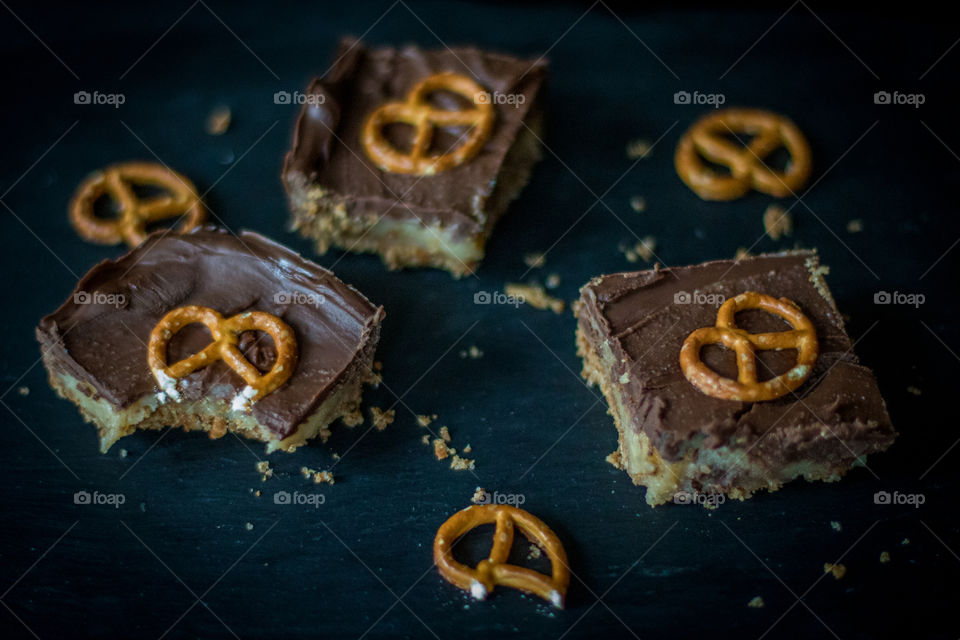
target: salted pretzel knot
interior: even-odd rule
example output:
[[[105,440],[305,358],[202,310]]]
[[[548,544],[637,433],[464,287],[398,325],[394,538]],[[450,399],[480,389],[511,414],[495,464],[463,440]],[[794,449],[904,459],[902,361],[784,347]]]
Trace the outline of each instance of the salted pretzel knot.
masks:
[[[131,247],[137,246],[147,237],[146,224],[173,217],[186,216],[178,228],[183,233],[200,225],[205,217],[205,210],[194,186],[186,177],[160,164],[143,162],[128,162],[113,165],[90,175],[80,184],[69,205],[69,218],[77,233],[86,240],[100,244],[117,244],[124,240]],[[116,219],[99,218],[94,213],[94,203],[105,194],[116,202],[118,215]],[[141,199],[134,191],[134,186],[148,186],[162,190],[164,195]]]
[[[235,398],[233,404],[233,410],[247,410],[250,404],[274,391],[289,379],[297,363],[297,344],[292,328],[274,315],[257,311],[247,311],[225,319],[219,312],[206,307],[190,305],[172,310],[161,319],[151,332],[148,347],[148,364],[162,392],[176,401],[181,400],[177,381],[197,370],[222,360],[248,384]],[[244,332],[256,330],[270,334],[278,354],[270,371],[263,375],[246,359],[238,347],[239,336]],[[195,323],[203,324],[210,332],[213,341],[201,351],[173,364],[167,364],[167,348],[170,341],[183,327]]]
[[[680,352],[680,365],[687,380],[702,392],[713,397],[743,402],[755,402],[775,399],[795,390],[809,377],[818,354],[818,342],[813,324],[794,303],[786,298],[778,299],[754,292],[745,292],[725,302],[718,311],[716,325],[695,330],[686,338]],[[796,365],[786,372],[765,382],[758,382],[756,367],[756,350],[776,350],[796,349],[798,353]],[[752,334],[735,326],[735,314],[746,309],[760,309],[779,316],[794,328],[788,331]],[[738,379],[734,380],[721,376],[705,365],[700,359],[701,347],[711,344],[720,344],[736,352]]]
[[[428,76],[413,87],[404,101],[384,103],[372,112],[364,124],[362,135],[362,144],[368,155],[382,170],[398,174],[431,175],[457,166],[472,158],[485,144],[493,128],[494,109],[483,88],[468,77],[449,71]],[[434,128],[470,127],[465,139],[451,151],[437,155],[429,154]],[[412,145],[409,151],[398,150],[383,134],[384,127],[396,123],[411,125],[415,131]],[[451,110],[437,108],[427,101],[431,93],[442,91],[457,94],[472,104],[471,108]]]
[[[794,123],[787,118],[772,112],[756,109],[723,109],[702,117],[682,136],[675,154],[676,171],[688,186],[704,200],[732,200],[745,194],[752,188],[776,197],[784,197],[794,193],[803,186],[811,173],[811,152],[806,139]],[[784,147],[791,155],[786,171],[777,171],[766,166],[763,161],[779,147]],[[744,147],[729,140],[730,135],[745,135],[754,136]],[[720,174],[709,167],[704,160],[729,168],[730,175]]]
[[[443,577],[457,587],[470,592],[475,599],[482,600],[498,585],[519,589],[536,595],[562,609],[570,577],[566,553],[559,539],[545,523],[526,511],[507,505],[469,506],[450,517],[438,530],[433,547],[434,561]],[[453,559],[452,545],[462,535],[480,525],[495,523],[492,548],[488,558],[483,560],[473,569]],[[551,562],[552,577],[526,568],[506,563],[513,541],[515,528],[519,529],[526,537],[544,550]]]

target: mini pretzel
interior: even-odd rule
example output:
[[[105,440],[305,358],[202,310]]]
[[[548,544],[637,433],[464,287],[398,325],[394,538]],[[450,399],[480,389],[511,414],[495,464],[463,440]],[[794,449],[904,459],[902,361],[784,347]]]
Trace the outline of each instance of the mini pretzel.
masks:
[[[546,524],[526,511],[508,505],[484,505],[469,507],[453,515],[438,530],[433,546],[434,561],[443,577],[457,587],[470,592],[475,599],[482,600],[498,585],[519,589],[536,595],[562,609],[570,577],[565,550],[558,538]],[[453,559],[452,545],[462,535],[480,525],[496,523],[491,552],[488,558],[480,562],[475,569],[459,563]],[[529,539],[545,550],[553,568],[551,577],[526,568],[506,563],[514,538],[514,528],[518,528]]]
[[[250,404],[274,391],[289,379],[297,362],[297,344],[292,329],[277,317],[267,313],[255,311],[244,312],[227,319],[213,309],[191,305],[172,310],[161,319],[151,332],[148,348],[148,364],[163,394],[179,402],[180,396],[176,381],[221,359],[248,384],[234,399],[232,409],[247,410]],[[239,336],[244,332],[253,330],[267,332],[273,340],[277,353],[276,360],[268,373],[262,375],[244,356],[238,347]],[[204,324],[214,340],[201,351],[173,364],[167,364],[167,349],[170,339],[184,327],[194,323]]]
[[[185,220],[178,226],[181,233],[201,225],[205,217],[205,210],[193,184],[185,177],[157,163],[128,162],[110,166],[87,177],[78,188],[69,204],[69,218],[77,233],[86,240],[100,244],[117,244],[124,240],[131,247],[137,246],[147,237],[146,224],[165,219],[185,215]],[[119,216],[115,219],[105,219],[94,216],[94,203],[103,195],[108,195],[117,203]],[[162,189],[168,194],[141,200],[134,191],[134,185],[144,185]]]
[[[809,377],[818,354],[818,342],[813,324],[792,301],[785,298],[778,299],[754,292],[745,292],[725,302],[718,311],[716,326],[698,329],[686,338],[680,352],[680,365],[687,380],[702,392],[712,397],[743,402],[754,402],[772,400],[795,390]],[[798,352],[797,364],[785,373],[762,383],[757,380],[755,350],[778,350],[795,348]],[[757,334],[751,334],[735,326],[735,314],[746,309],[760,309],[779,316],[794,328],[789,331]],[[711,344],[720,344],[735,351],[737,359],[738,379],[734,380],[720,376],[700,360],[701,347]]]
[[[494,118],[494,110],[482,87],[469,78],[455,73],[445,72],[432,75],[422,80],[413,87],[404,101],[385,103],[372,112],[366,121],[362,133],[362,143],[368,155],[382,170],[398,174],[430,175],[455,167],[471,159],[485,144],[492,130]],[[471,127],[466,141],[452,151],[439,155],[428,155],[434,129],[444,127]],[[395,123],[402,123],[413,126],[415,130],[412,148],[406,152],[396,148],[383,134],[384,126]],[[430,94],[438,91],[445,91],[457,94],[474,104],[473,108],[454,110],[438,109],[427,101]]]
[[[792,194],[805,183],[811,173],[811,152],[806,139],[794,123],[785,117],[768,111],[753,109],[725,109],[707,115],[696,122],[681,138],[675,154],[676,171],[687,185],[704,200],[732,200],[745,194],[752,188],[776,197],[784,197]],[[767,167],[762,161],[780,146],[787,148],[791,158],[786,170],[781,172]],[[746,134],[755,137],[743,148],[727,139],[729,134]],[[704,162],[703,158],[715,164],[729,167],[730,176],[717,173]]]

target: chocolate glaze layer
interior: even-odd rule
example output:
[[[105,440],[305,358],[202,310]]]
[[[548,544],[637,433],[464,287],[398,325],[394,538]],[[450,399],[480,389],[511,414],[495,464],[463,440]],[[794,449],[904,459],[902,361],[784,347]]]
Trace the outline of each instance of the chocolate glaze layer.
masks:
[[[545,60],[523,60],[470,47],[427,51],[414,47],[369,49],[356,39],[342,39],[330,71],[310,84],[305,103],[295,126],[292,150],[285,156],[284,179],[286,184],[316,184],[342,198],[348,215],[359,218],[384,215],[395,220],[420,219],[424,224],[441,225],[470,237],[483,229],[486,218],[486,201],[492,194],[506,154],[536,106],[538,94],[546,76]],[[440,71],[458,72],[475,80],[489,92],[515,97],[522,104],[495,103],[496,118],[491,136],[479,153],[466,163],[428,177],[382,172],[368,157],[361,143],[361,130],[369,114],[383,103],[403,100],[417,81]],[[409,148],[412,128],[404,127],[399,131],[385,132],[401,148]],[[451,147],[457,136],[449,132],[435,131],[436,148],[442,151]],[[433,99],[439,108],[461,108],[455,97],[440,92]]]
[[[679,460],[687,443],[709,448],[728,446],[751,449],[749,454],[776,465],[806,459],[838,456],[834,435],[851,445],[853,451],[884,450],[896,436],[872,372],[858,362],[835,304],[817,272],[818,260],[815,252],[801,251],[732,261],[724,260],[693,266],[608,275],[596,278],[581,289],[580,326],[595,346],[607,341],[620,365],[610,373],[614,384],[628,371],[627,393],[634,428],[645,432],[666,460]],[[748,290],[794,301],[814,324],[819,342],[819,354],[810,378],[796,392],[771,401],[750,404],[714,398],[702,393],[686,380],[679,364],[680,349],[687,336],[696,329],[715,325],[718,303],[707,302],[702,296],[717,295],[727,299]],[[796,350],[758,352],[758,374],[764,380],[786,371],[795,364]],[[757,309],[737,314],[736,325],[753,333],[790,329],[785,321]],[[723,376],[737,378],[734,352],[712,345],[702,350],[703,362]],[[685,291],[691,297],[690,303],[679,303],[675,297]]]
[[[350,375],[360,375],[353,363],[362,352],[373,353],[384,311],[328,271],[254,232],[242,232],[237,236],[209,227],[186,234],[153,233],[143,244],[118,259],[102,261],[82,278],[71,296],[59,309],[41,320],[36,334],[52,365],[90,385],[96,394],[122,409],[158,389],[147,363],[146,347],[152,329],[168,311],[188,304],[214,308],[226,317],[252,309],[279,316],[295,331],[299,356],[295,372],[283,386],[253,404],[253,416],[281,439],[289,435]],[[221,361],[190,374],[185,380],[184,401],[191,401],[212,395],[229,400],[246,385],[242,379]],[[176,335],[170,344],[168,358],[171,363],[201,350],[211,339],[203,325],[189,325]],[[248,360],[264,372],[270,369],[276,354],[270,337],[255,331],[243,334],[240,345]],[[92,303],[80,304],[86,296]]]

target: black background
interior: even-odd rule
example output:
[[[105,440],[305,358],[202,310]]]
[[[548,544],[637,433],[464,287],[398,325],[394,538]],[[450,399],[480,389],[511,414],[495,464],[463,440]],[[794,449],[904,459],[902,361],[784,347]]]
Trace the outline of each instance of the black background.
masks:
[[[869,16],[794,3],[761,10],[647,9],[595,4],[524,5],[438,2],[257,4],[214,1],[155,3],[4,3],[0,8],[3,83],[0,172],[4,286],[0,331],[2,485],[0,489],[0,637],[341,637],[582,636],[695,637],[957,637],[959,559],[956,388],[960,367],[955,294],[960,232],[954,195],[960,174],[955,82],[960,56],[956,23],[935,14]],[[331,253],[316,259],[388,309],[378,359],[384,363],[384,384],[366,403],[396,409],[397,421],[384,432],[339,429],[329,443],[270,457],[277,476],[262,484],[254,468],[263,446],[228,436],[216,441],[179,432],[137,433],[100,456],[94,430],[47,387],[32,329],[97,261],[123,252],[79,241],[65,219],[68,196],[88,171],[124,159],[160,160],[193,178],[223,226],[257,230],[313,257],[309,243],[288,232],[279,173],[296,109],[273,103],[274,92],[300,90],[329,64],[337,37],[362,34],[370,43],[476,44],[531,57],[547,51],[551,62],[545,159],[497,229],[479,274],[456,281],[440,271],[386,272],[376,257]],[[901,436],[891,449],[837,484],[795,482],[778,492],[708,510],[670,504],[651,510],[624,473],[603,462],[617,436],[600,396],[579,381],[572,315],[472,302],[477,291],[501,291],[506,282],[561,274],[560,295],[569,301],[592,275],[632,269],[616,245],[650,234],[658,239],[657,257],[669,266],[795,246],[818,248],[861,359],[874,368]],[[816,169],[808,193],[781,201],[794,213],[795,235],[779,242],[762,237],[761,215],[773,198],[756,193],[731,203],[703,203],[675,176],[671,156],[679,135],[707,106],[676,105],[679,90],[724,94],[727,105],[763,106],[792,116],[811,141]],[[565,612],[503,588],[485,603],[473,603],[432,571],[430,548],[438,525],[467,502],[477,486],[526,498],[523,506],[546,521],[564,540],[575,575]],[[477,472],[453,472],[423,447],[413,413],[438,413],[459,447],[472,443]],[[205,135],[204,118],[218,103],[231,106],[234,122],[224,137]],[[320,508],[273,504],[280,490],[323,493]],[[73,104],[79,90],[124,94],[120,108]],[[78,490],[124,494],[121,507],[73,504]],[[921,507],[873,504],[879,490],[924,494]],[[874,104],[879,90],[924,94],[922,107]],[[625,143],[636,136],[659,141],[650,157],[634,164],[624,154]],[[873,304],[877,291],[924,294],[921,307]],[[297,474],[300,466],[335,470],[337,485],[314,487]],[[549,249],[546,268],[526,274],[523,253]],[[840,559],[849,569],[842,581],[823,574],[822,565]],[[630,210],[633,194],[647,198],[645,214]],[[485,352],[481,360],[459,357],[472,344]],[[864,220],[861,234],[845,231],[852,218]],[[481,558],[484,541],[464,543]],[[745,606],[759,594],[766,608]]]

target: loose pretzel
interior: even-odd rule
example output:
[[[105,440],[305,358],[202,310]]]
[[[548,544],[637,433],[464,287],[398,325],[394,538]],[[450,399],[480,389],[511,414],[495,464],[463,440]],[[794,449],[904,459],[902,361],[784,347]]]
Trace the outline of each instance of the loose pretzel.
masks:
[[[471,159],[485,144],[492,130],[494,118],[494,110],[483,88],[468,77],[449,72],[432,75],[422,80],[413,87],[404,101],[385,103],[372,112],[366,121],[362,133],[362,143],[368,155],[382,170],[398,174],[430,175],[455,167]],[[444,127],[471,127],[466,141],[450,152],[439,155],[428,155],[434,129]],[[383,135],[384,126],[395,123],[402,123],[413,126],[415,130],[413,144],[408,153],[398,149]],[[473,108],[455,110],[437,109],[427,101],[429,95],[438,91],[445,91],[460,95],[472,104]]]
[[[100,244],[117,244],[124,240],[131,248],[138,245],[147,237],[146,224],[185,214],[185,218],[178,228],[183,233],[200,225],[205,217],[205,210],[193,184],[185,177],[157,163],[129,162],[110,166],[87,177],[78,188],[69,204],[69,215],[71,223],[79,235],[89,241]],[[117,203],[119,216],[115,219],[105,219],[94,216],[94,203],[103,195],[108,195]],[[145,185],[163,189],[169,194],[141,200],[133,190],[134,185]]]
[[[680,353],[680,364],[686,379],[702,392],[713,397],[743,402],[755,402],[775,399],[795,390],[809,377],[818,354],[818,342],[813,324],[794,303],[786,298],[778,299],[754,292],[745,292],[725,302],[718,311],[716,325],[695,330],[685,340]],[[778,350],[795,348],[798,352],[797,364],[785,373],[762,383],[757,380],[755,350]],[[779,316],[794,328],[789,331],[757,334],[751,334],[735,326],[735,314],[746,309],[760,309]],[[711,344],[720,344],[735,351],[737,359],[738,379],[734,380],[720,376],[700,360],[701,347]]]
[[[811,173],[811,151],[804,136],[792,121],[783,116],[767,111],[755,109],[725,109],[707,115],[699,120],[682,136],[675,154],[676,171],[686,184],[704,200],[732,200],[744,195],[752,188],[776,197],[784,197],[792,194],[803,186]],[[782,172],[767,167],[763,160],[782,145],[789,153],[791,158],[786,170]],[[755,137],[743,148],[726,138],[730,135],[748,134]],[[704,162],[703,158],[715,164],[729,167],[730,176],[722,175],[713,170]]]
[[[566,553],[559,539],[546,524],[526,511],[508,505],[484,505],[469,507],[453,515],[438,530],[434,543],[434,560],[441,575],[458,588],[469,591],[474,598],[482,600],[498,585],[519,589],[536,595],[562,609],[570,577]],[[459,563],[453,558],[452,545],[462,535],[480,525],[496,523],[491,552],[488,558],[480,562],[475,569]],[[516,565],[506,564],[513,541],[515,526],[529,539],[545,550],[552,567],[552,577]]]
[[[148,348],[148,364],[163,393],[176,401],[181,400],[176,381],[221,359],[248,384],[234,399],[232,409],[247,410],[250,404],[274,391],[289,379],[297,362],[297,343],[293,332],[287,324],[272,314],[255,311],[244,312],[227,319],[213,309],[191,305],[172,310],[161,319],[151,332]],[[267,332],[273,340],[278,355],[270,371],[262,375],[244,356],[238,347],[239,336],[244,332],[253,330]],[[183,327],[196,323],[205,325],[214,340],[201,351],[173,364],[167,365],[167,349],[169,342]]]

